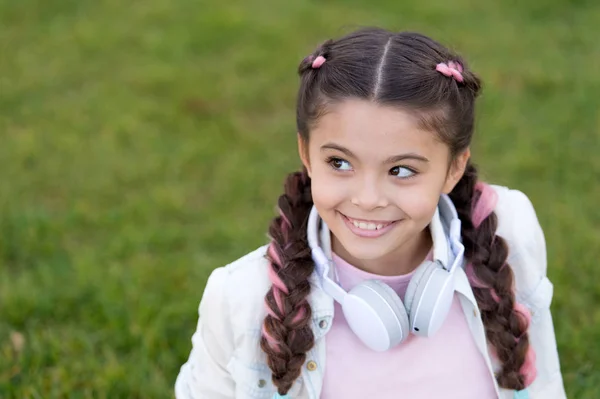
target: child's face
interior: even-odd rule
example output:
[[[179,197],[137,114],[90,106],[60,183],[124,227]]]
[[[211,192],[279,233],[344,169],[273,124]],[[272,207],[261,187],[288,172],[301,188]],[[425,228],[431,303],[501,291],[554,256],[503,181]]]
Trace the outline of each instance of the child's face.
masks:
[[[336,106],[320,119],[311,133],[308,147],[299,139],[301,157],[312,179],[312,196],[319,213],[333,233],[334,249],[357,266],[379,260],[401,259],[420,237],[431,220],[441,193],[449,193],[461,176],[469,154],[467,150],[456,162],[451,164],[449,148],[432,133],[419,129],[416,120],[406,112],[396,108],[386,107],[361,100],[348,100]]]

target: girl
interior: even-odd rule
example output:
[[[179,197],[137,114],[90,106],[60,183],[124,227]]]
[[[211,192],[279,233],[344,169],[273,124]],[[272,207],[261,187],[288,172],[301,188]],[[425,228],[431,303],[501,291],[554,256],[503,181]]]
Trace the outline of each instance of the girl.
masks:
[[[522,192],[479,182],[476,168],[470,160],[470,145],[473,133],[475,101],[481,90],[480,80],[461,58],[430,38],[414,33],[394,33],[379,29],[364,29],[325,43],[299,64],[301,82],[297,99],[298,147],[304,170],[289,175],[278,203],[280,214],[269,227],[270,243],[225,267],[216,269],[208,280],[200,306],[200,318],[190,357],[179,373],[175,389],[177,398],[326,398],[517,398],[552,399],[565,397],[550,310],[552,287],[546,276],[545,240],[532,205]]]

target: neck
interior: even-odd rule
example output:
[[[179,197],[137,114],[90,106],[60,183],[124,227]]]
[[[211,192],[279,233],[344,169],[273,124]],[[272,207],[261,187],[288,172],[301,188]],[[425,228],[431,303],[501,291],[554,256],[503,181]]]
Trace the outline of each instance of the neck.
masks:
[[[377,259],[362,260],[354,257],[342,246],[335,236],[332,235],[332,249],[337,255],[347,262],[360,269],[369,273],[384,276],[389,276],[404,275],[413,272],[423,261],[431,249],[433,244],[429,228],[425,228],[421,233],[405,243],[395,251]]]

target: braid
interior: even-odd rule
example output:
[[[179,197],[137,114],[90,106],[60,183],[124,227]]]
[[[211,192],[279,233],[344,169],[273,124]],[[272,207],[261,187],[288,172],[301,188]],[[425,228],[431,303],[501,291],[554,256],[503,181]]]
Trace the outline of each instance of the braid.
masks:
[[[264,319],[260,344],[267,357],[267,362],[272,372],[273,382],[281,396],[286,394],[300,374],[301,368],[306,359],[306,354],[314,345],[314,336],[310,325],[311,311],[307,298],[310,292],[310,285],[308,280],[314,269],[311,253],[307,242],[306,225],[312,205],[311,186],[306,170],[288,175],[285,184],[285,193],[279,197],[278,203],[280,215],[273,220],[269,229],[271,241],[266,255],[270,263],[269,274],[272,285],[265,298],[266,309],[268,314]]]
[[[495,194],[489,186],[477,182],[477,169],[469,162],[464,175],[450,194],[462,223],[462,236],[465,248],[465,255],[468,260],[467,273],[480,310],[488,341],[493,346],[495,353],[502,366],[496,376],[499,386],[509,389],[521,390],[528,386],[535,378],[535,355],[530,345],[527,331],[530,323],[530,313],[525,307],[515,302],[514,283],[514,275],[507,263],[508,249],[506,242],[502,237],[495,235],[497,227],[497,216],[493,212]]]

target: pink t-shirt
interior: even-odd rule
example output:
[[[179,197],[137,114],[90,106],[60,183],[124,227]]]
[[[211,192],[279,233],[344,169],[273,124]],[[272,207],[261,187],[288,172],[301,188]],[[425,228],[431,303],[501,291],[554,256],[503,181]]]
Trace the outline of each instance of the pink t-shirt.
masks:
[[[322,399],[408,398],[413,399],[443,398],[448,399],[484,399],[496,397],[493,380],[483,357],[478,350],[471,334],[457,295],[455,294],[449,315],[438,333],[429,339],[411,335],[401,344],[386,352],[375,352],[366,347],[351,331],[337,302],[332,327],[326,337],[326,361]],[[333,258],[341,285],[347,291],[366,279],[378,279],[389,285],[403,298],[412,274],[397,276],[380,276],[363,271],[351,265],[334,254]]]

